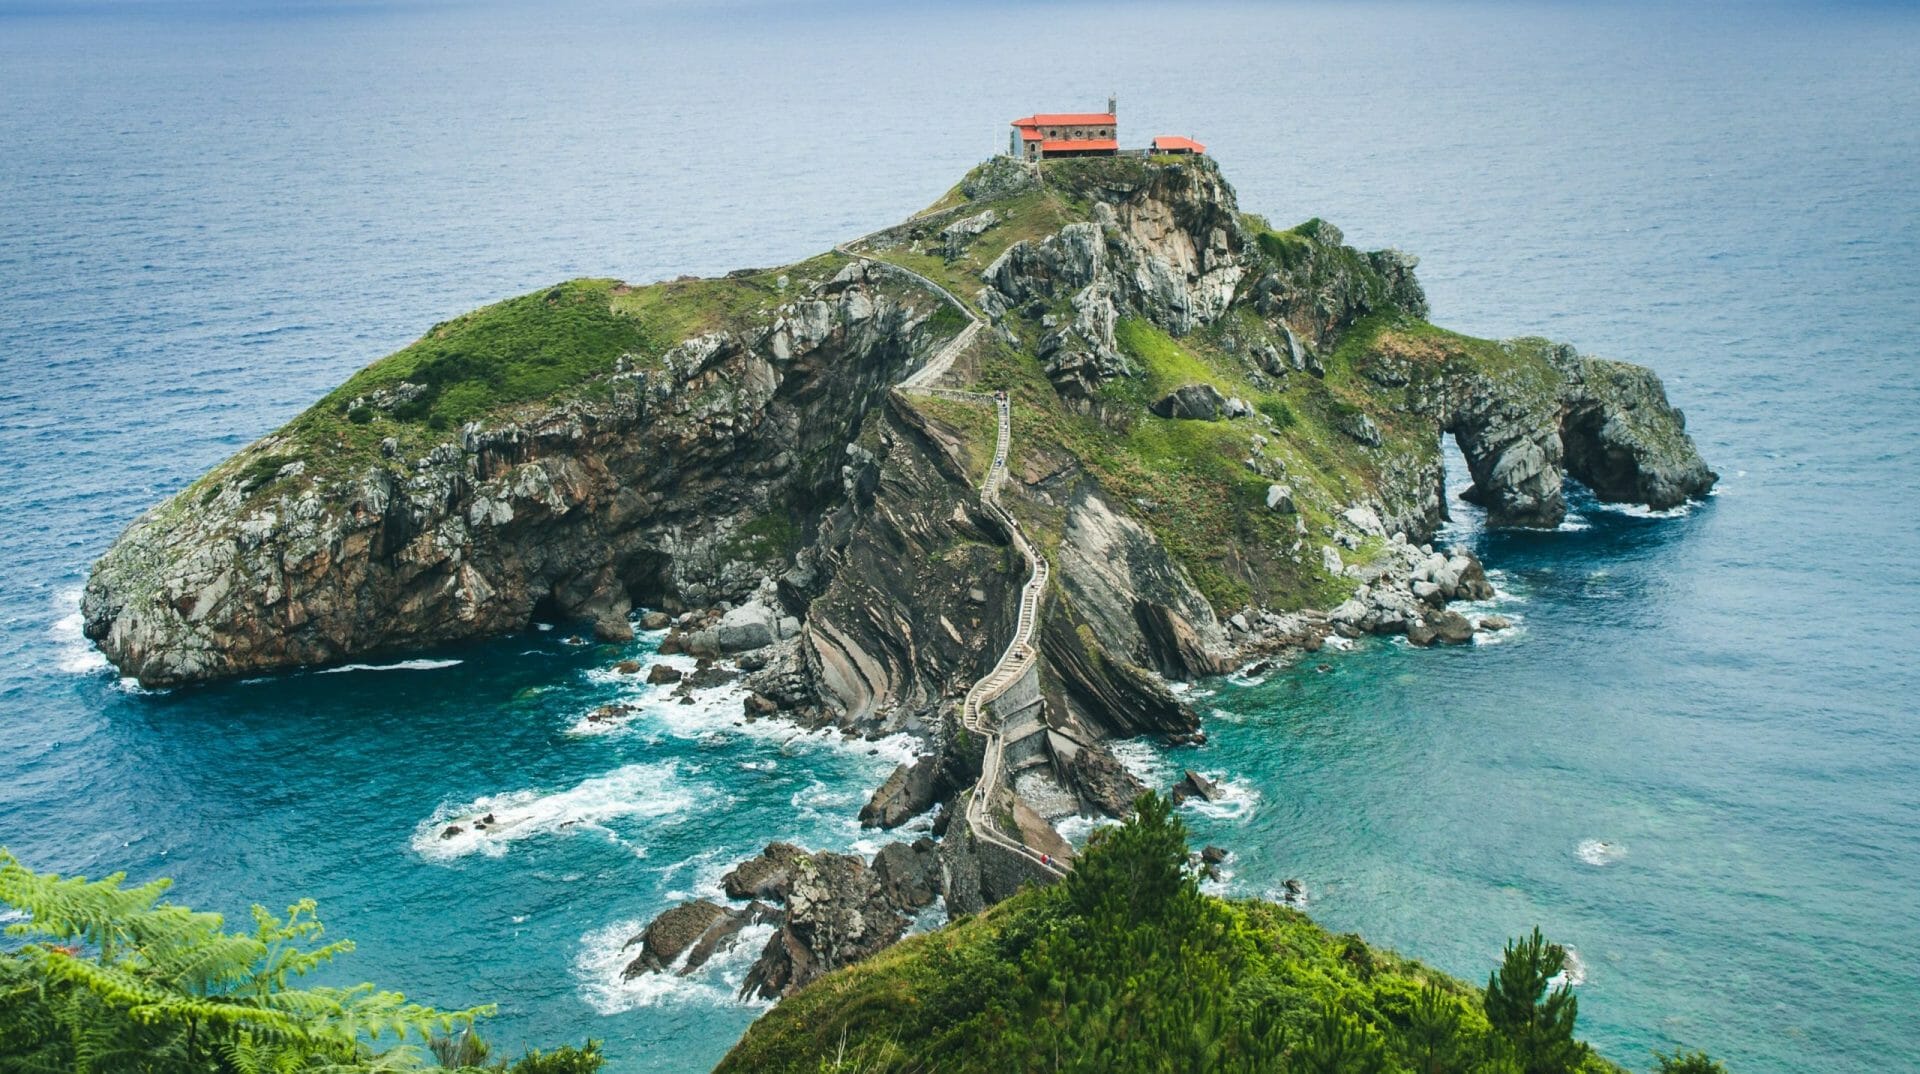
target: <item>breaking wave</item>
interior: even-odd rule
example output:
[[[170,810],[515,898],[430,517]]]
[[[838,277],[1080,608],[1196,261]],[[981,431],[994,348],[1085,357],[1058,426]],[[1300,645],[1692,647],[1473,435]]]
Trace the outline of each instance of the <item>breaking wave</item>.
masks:
[[[437,670],[460,665],[464,661],[457,659],[410,659],[389,664],[350,664],[318,670],[315,674],[328,674],[363,671],[402,671]]]
[[[92,675],[107,669],[109,665],[107,657],[85,637],[83,631],[84,620],[80,608],[82,590],[78,586],[59,590],[55,595],[56,609],[62,613],[49,629],[48,634],[55,643],[57,668],[64,673],[80,675]]]
[[[626,980],[622,972],[638,952],[625,944],[645,928],[646,919],[618,921],[585,934],[574,966],[583,1000],[600,1015],[614,1015],[642,1008],[678,1004],[763,1008],[772,1005],[767,1001],[739,998],[738,989],[755,959],[776,930],[772,924],[749,925],[740,932],[729,947],[715,953],[707,963],[692,973],[681,977],[677,965],[663,972],[644,973]]]
[[[1603,867],[1619,860],[1627,854],[1624,845],[1597,839],[1587,839],[1580,842],[1576,849],[1576,855],[1583,862],[1594,867]]]
[[[621,842],[625,841],[605,825],[615,819],[660,817],[687,812],[697,800],[711,801],[722,797],[708,788],[688,785],[678,780],[678,762],[628,765],[586,780],[569,789],[548,793],[530,789],[483,796],[463,804],[444,804],[417,826],[410,844],[415,851],[429,860],[448,861],[477,852],[493,858],[504,855],[512,843],[536,836],[559,834],[578,830],[595,831]],[[491,814],[493,820],[481,827],[477,824]],[[455,826],[459,831],[446,835]]]

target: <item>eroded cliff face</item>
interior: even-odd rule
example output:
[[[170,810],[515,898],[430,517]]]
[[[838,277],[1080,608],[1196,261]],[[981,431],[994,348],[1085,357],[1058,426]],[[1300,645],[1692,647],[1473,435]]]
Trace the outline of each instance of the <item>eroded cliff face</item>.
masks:
[[[940,699],[985,672],[1013,629],[1014,595],[1023,580],[1020,563],[992,522],[981,514],[961,433],[897,393],[871,415],[861,436],[847,446],[842,498],[826,516],[816,542],[783,581],[792,601],[807,608],[804,639],[797,652],[833,722],[877,733],[907,730],[925,733],[937,726]]]
[[[474,421],[412,459],[384,442],[381,459],[321,479],[326,448],[300,445],[291,425],[135,522],[95,567],[82,597],[86,632],[121,670],[154,687],[355,657],[524,629],[536,614],[589,619],[604,637],[628,637],[632,605],[699,606],[752,591],[768,567],[788,560],[792,534],[839,484],[844,447],[874,404],[950,330],[929,328],[937,300],[868,275],[858,261],[787,288],[800,293],[769,308],[758,322],[699,334],[675,344],[653,361],[621,356],[587,391],[563,402],[525,407],[508,420]],[[301,452],[260,481],[255,461],[273,461]]]

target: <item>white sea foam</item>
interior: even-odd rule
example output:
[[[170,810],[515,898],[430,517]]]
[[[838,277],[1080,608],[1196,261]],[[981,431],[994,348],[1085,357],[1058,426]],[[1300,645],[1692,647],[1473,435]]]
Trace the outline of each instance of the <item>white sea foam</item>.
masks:
[[[1325,648],[1337,651],[1351,651],[1355,646],[1354,640],[1335,634],[1330,634],[1324,640]]]
[[[749,925],[736,935],[732,944],[712,957],[706,964],[687,976],[679,976],[679,963],[663,972],[643,973],[631,979],[623,979],[623,971],[637,954],[637,948],[627,948],[626,943],[645,928],[646,920],[634,919],[614,923],[584,934],[575,964],[582,999],[600,1015],[613,1015],[641,1008],[677,1004],[761,1008],[771,1005],[765,1001],[738,998],[737,992],[749,969],[776,929],[772,924]]]
[[[1144,738],[1137,738],[1110,743],[1108,748],[1129,772],[1152,789],[1165,789],[1175,777],[1175,768],[1162,749]]]
[[[91,675],[105,670],[109,665],[106,656],[85,637],[83,631],[84,620],[80,608],[82,591],[80,587],[69,587],[55,593],[56,609],[62,613],[47,631],[55,645],[57,666],[64,674]]]
[[[1547,985],[1549,989],[1556,989],[1564,985],[1576,987],[1585,984],[1588,978],[1588,971],[1577,950],[1570,946],[1565,946],[1565,962],[1562,972],[1549,979]]]
[[[1083,848],[1093,832],[1101,828],[1115,825],[1119,822],[1103,816],[1070,815],[1054,822],[1055,828],[1066,841],[1077,848]]]
[[[805,787],[790,795],[790,804],[798,815],[805,817],[814,817],[824,812],[838,814],[861,805],[867,797],[866,793],[857,786],[842,785],[834,786],[815,778]]]
[[[1214,782],[1220,792],[1220,798],[1210,801],[1200,797],[1189,798],[1181,807],[1206,816],[1221,819],[1238,819],[1249,815],[1257,806],[1261,798],[1260,792],[1252,783],[1215,772],[1201,772]]]
[[[1623,516],[1648,519],[1670,519],[1684,517],[1692,513],[1697,505],[1696,501],[1690,500],[1669,508],[1655,509],[1643,504],[1623,503],[1601,503],[1595,504],[1599,509]]]
[[[404,671],[437,670],[461,665],[464,661],[457,659],[410,659],[389,664],[351,664],[322,669],[316,674],[329,674],[362,671]]]
[[[895,842],[912,842],[922,836],[931,836],[933,828],[945,806],[937,803],[932,809],[908,820],[895,828],[886,830],[861,827],[856,813],[846,813],[843,818],[843,825],[851,831],[846,851],[870,858],[888,844]]]
[[[678,739],[718,744],[731,735],[778,743],[783,756],[799,756],[813,748],[873,756],[876,767],[911,762],[926,748],[923,740],[904,732],[873,740],[844,736],[832,727],[808,731],[785,719],[765,718],[749,721],[742,715],[749,690],[740,682],[692,691],[690,705],[674,694],[675,685],[646,683],[644,674],[624,675],[610,668],[595,668],[585,674],[590,683],[618,688],[618,694],[603,700],[633,706],[633,711],[598,720],[588,720],[591,711],[580,714],[565,730],[570,734],[588,736],[631,730],[662,734]],[[647,663],[663,663],[690,675],[697,669],[695,659],[679,654],[646,658]]]
[[[1526,634],[1525,617],[1510,611],[1503,610],[1498,613],[1509,621],[1510,626],[1498,631],[1477,630],[1472,639],[1472,643],[1477,646],[1489,646],[1501,644],[1518,639]],[[1478,627],[1480,619],[1486,616],[1475,616],[1475,626]]]
[[[933,902],[913,914],[907,930],[908,936],[932,931],[943,926],[949,919],[944,896],[936,896]]]
[[[721,881],[725,874],[738,864],[739,855],[720,847],[710,847],[663,868],[659,876],[663,885],[684,873],[688,878],[686,887],[667,891],[664,897],[678,901],[698,897],[725,898]]]
[[[1273,885],[1265,889],[1261,897],[1268,901],[1278,903],[1298,909],[1305,909],[1310,903],[1310,893],[1303,883],[1295,890],[1289,890],[1284,882]]]
[[[1569,511],[1565,516],[1562,521],[1556,528],[1556,532],[1578,532],[1592,529],[1592,523],[1584,516],[1577,512]]]
[[[555,793],[529,789],[483,796],[465,804],[444,804],[417,826],[410,845],[417,853],[431,860],[445,861],[478,852],[494,858],[504,855],[512,843],[531,837],[579,831],[594,831],[624,843],[605,823],[622,818],[649,818],[684,813],[698,800],[711,802],[719,796],[708,788],[688,785],[678,778],[678,762],[627,765]],[[482,830],[475,821],[491,813],[495,820]],[[449,838],[441,834],[452,824],[463,829]]]
[[[1576,849],[1576,855],[1583,862],[1594,867],[1603,867],[1620,860],[1626,855],[1626,847],[1621,844],[1590,838],[1580,842]]]

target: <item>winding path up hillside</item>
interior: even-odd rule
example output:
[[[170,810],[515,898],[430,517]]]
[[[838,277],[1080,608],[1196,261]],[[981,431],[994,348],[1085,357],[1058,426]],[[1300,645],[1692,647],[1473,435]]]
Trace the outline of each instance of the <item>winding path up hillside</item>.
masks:
[[[965,817],[974,836],[1021,856],[1052,876],[1065,876],[1065,865],[1001,831],[988,809],[1002,780],[1004,747],[997,720],[988,714],[987,706],[1035,668],[1038,652],[1033,643],[1050,575],[1048,563],[1028,541],[1017,520],[999,503],[999,490],[1006,478],[1011,441],[1010,401],[1004,394],[992,395],[934,386],[950,369],[955,359],[972,344],[983,324],[975,313],[947,289],[914,271],[883,261],[872,262],[908,276],[946,299],[968,318],[968,326],[898,385],[904,392],[995,404],[997,415],[997,436],[993,459],[980,488],[981,508],[1002,523],[1030,570],[1022,589],[1014,634],[993,668],[973,685],[963,701],[962,723],[985,741],[981,774],[968,798]],[[857,257],[850,242],[839,248],[842,253]]]

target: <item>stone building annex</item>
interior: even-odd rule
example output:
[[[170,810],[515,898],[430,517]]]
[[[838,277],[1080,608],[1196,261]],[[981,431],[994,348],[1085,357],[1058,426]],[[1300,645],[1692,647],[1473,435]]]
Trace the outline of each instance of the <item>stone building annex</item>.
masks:
[[[1137,155],[1198,155],[1205,153],[1205,146],[1185,136],[1157,135],[1146,149],[1121,150],[1118,142],[1117,99],[1109,96],[1105,113],[1038,113],[1012,121],[1007,155],[1026,161],[1067,157]]]

